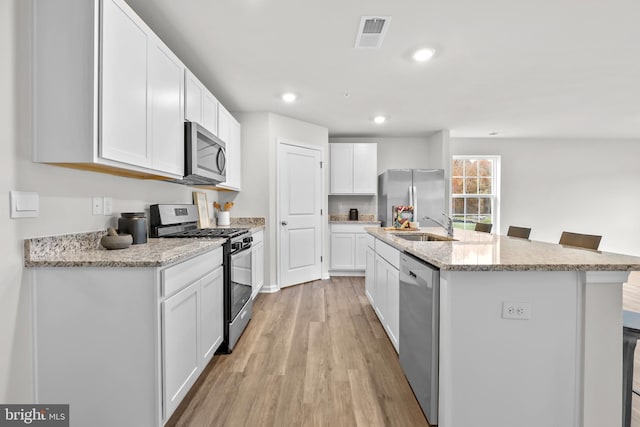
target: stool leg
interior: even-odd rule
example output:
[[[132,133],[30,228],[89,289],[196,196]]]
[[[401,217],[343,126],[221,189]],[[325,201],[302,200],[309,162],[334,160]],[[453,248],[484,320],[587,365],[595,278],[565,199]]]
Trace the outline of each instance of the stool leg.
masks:
[[[632,397],[634,362],[634,353],[638,337],[625,333],[623,335],[623,409],[623,427],[631,427],[631,421]]]

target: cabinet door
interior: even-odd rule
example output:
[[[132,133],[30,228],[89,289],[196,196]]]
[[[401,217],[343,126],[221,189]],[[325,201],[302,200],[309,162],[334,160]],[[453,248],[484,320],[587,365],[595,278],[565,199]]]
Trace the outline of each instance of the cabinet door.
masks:
[[[147,127],[147,107],[148,103],[147,80],[147,65],[148,37],[146,28],[140,19],[128,14],[128,8],[118,0],[105,0],[103,4],[102,44],[101,103],[101,119],[100,156],[106,159],[114,160],[138,166],[149,167],[151,160],[148,148]]]
[[[160,41],[152,39],[151,47],[149,51],[149,86],[151,105],[149,118],[151,126],[150,134],[152,157],[152,169],[177,175],[180,177],[184,176],[184,122],[183,99],[184,81],[183,77],[184,67],[180,60]]]
[[[255,297],[263,285],[264,283],[264,245],[262,241],[252,246],[252,298],[256,298]]]
[[[201,124],[208,130],[215,135],[218,135],[218,101],[209,91],[205,89],[203,98],[202,103],[202,120]]]
[[[223,105],[219,103],[218,106],[218,137],[224,141],[225,143],[229,141],[230,137],[231,129],[231,116],[229,112],[225,109]]]
[[[387,266],[387,303],[386,310],[387,332],[397,352],[399,349],[399,271],[390,265]]]
[[[330,192],[333,194],[349,194],[353,192],[353,144],[330,144]]]
[[[192,122],[203,124],[203,105],[204,91],[203,87],[199,81],[190,71],[186,70],[185,73],[185,119]]]
[[[377,144],[373,143],[355,143],[353,150],[353,192],[363,194],[377,194]]]
[[[366,247],[366,256],[365,279],[365,292],[371,304],[375,308],[374,296],[375,288],[375,253],[372,247]]]
[[[162,303],[162,347],[164,419],[168,419],[195,381],[199,371],[199,350],[198,346],[199,336],[199,303],[198,299],[200,284],[199,280]]]
[[[387,288],[387,276],[388,272],[387,263],[380,255],[376,254],[375,265],[375,270],[374,307],[380,321],[384,327],[386,324]]]
[[[336,270],[353,270],[355,267],[355,233],[341,233],[331,232],[331,269]]]
[[[200,320],[201,342],[200,346],[201,362],[200,364],[203,368],[213,356],[223,339],[223,267],[221,265],[212,272],[200,280]]]
[[[240,125],[233,117],[228,116],[229,129],[228,130],[229,136],[226,142],[226,157],[227,161],[226,176],[226,181],[218,186],[236,191],[240,191],[241,187],[241,130]]]
[[[369,239],[368,238],[369,235],[365,233],[356,233],[355,236],[355,263],[354,268],[357,270],[364,270],[366,267],[366,253]]]

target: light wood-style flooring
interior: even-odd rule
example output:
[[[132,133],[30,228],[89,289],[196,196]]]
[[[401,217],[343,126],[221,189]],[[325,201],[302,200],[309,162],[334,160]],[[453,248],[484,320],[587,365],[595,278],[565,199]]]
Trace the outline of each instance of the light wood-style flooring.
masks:
[[[313,282],[286,288],[275,294],[259,294],[254,303],[253,318],[231,355],[216,355],[169,422],[167,426],[368,426],[429,426],[401,370],[397,354],[392,346],[365,295],[363,278],[345,277]]]

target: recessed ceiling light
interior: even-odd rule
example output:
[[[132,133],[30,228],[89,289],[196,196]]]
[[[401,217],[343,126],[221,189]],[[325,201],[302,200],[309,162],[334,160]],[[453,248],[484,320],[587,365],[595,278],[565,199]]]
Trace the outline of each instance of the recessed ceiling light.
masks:
[[[416,50],[413,55],[413,59],[417,62],[425,62],[429,60],[434,56],[435,52],[435,50],[431,48],[422,48],[417,50]]]
[[[386,121],[386,117],[384,116],[377,116],[372,120],[377,124],[382,124]]]
[[[498,132],[492,132],[487,135],[491,136],[495,136],[498,135]]]
[[[282,98],[285,102],[290,103],[294,102],[297,98],[297,95],[293,93],[286,93],[282,95]]]

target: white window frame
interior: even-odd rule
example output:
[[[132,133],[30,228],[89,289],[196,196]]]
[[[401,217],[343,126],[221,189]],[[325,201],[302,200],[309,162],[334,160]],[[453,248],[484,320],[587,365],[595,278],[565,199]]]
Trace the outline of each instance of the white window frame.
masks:
[[[500,207],[501,157],[498,155],[453,155],[451,161],[451,182],[450,180],[451,196],[449,201],[450,205],[451,218],[454,218],[454,198],[484,198],[492,200],[492,233],[499,234],[500,228]],[[492,181],[493,194],[463,194],[453,193],[453,160],[493,160]],[[465,211],[465,217],[467,215]]]

